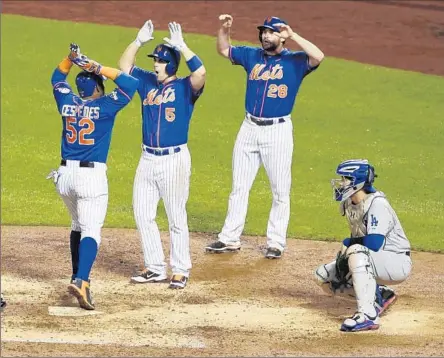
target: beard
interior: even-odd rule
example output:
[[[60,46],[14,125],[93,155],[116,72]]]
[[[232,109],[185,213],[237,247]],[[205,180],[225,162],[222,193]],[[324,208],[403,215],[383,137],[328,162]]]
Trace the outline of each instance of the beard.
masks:
[[[263,49],[267,51],[273,52],[274,51],[278,48],[278,44],[277,44],[264,40],[261,41],[262,47]]]

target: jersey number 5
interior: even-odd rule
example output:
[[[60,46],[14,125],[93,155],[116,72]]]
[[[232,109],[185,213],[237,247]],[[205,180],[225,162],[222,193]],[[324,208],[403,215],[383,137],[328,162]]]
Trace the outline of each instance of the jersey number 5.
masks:
[[[83,118],[78,122],[78,126],[82,128],[78,132],[74,125],[78,120],[74,117],[66,117],[66,138],[69,144],[73,144],[78,140],[79,145],[94,145],[94,138],[86,138],[84,137],[94,132],[95,128],[95,124],[91,119],[87,118]]]
[[[268,88],[267,96],[273,98],[278,98],[276,97],[282,98],[286,98],[287,96],[288,87],[287,86],[283,84],[278,86],[274,84],[271,84]]]

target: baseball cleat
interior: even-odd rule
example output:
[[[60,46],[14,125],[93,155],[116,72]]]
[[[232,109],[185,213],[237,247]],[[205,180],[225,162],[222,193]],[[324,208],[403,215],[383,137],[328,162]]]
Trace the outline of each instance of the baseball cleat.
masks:
[[[176,274],[172,276],[169,287],[167,288],[174,289],[181,289],[185,288],[186,285],[188,280],[188,277],[185,276],[180,274]]]
[[[276,248],[268,248],[266,254],[265,253],[265,258],[272,259],[276,259],[281,258],[282,254],[282,251]]]
[[[379,316],[371,317],[361,312],[357,312],[350,318],[345,319],[341,326],[340,330],[346,332],[355,332],[369,330],[375,330],[379,328]]]
[[[240,250],[241,246],[240,242],[234,243],[230,243],[226,244],[220,241],[215,241],[209,245],[205,247],[205,248],[207,252],[220,253],[233,252],[239,250]]]
[[[167,278],[166,274],[161,274],[155,273],[149,270],[150,269],[145,269],[145,270],[138,274],[132,277],[131,278],[130,282],[133,283],[153,283],[166,282]]]
[[[376,307],[377,312],[380,316],[387,311],[392,304],[396,301],[397,297],[397,296],[393,290],[387,286],[381,285],[377,285],[376,292],[375,309]]]
[[[94,302],[91,295],[90,289],[90,285],[88,281],[85,281],[79,278],[76,278],[75,281],[68,286],[68,292],[77,298],[80,306],[81,307],[87,310],[94,310],[95,308]]]

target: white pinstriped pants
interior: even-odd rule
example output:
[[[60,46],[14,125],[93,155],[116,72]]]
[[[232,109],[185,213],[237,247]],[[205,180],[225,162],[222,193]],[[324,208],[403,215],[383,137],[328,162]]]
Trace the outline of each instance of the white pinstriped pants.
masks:
[[[155,220],[157,212],[158,201],[162,198],[168,218],[170,237],[170,263],[173,274],[181,274],[188,277],[191,266],[189,235],[187,219],[186,205],[189,195],[189,183],[191,172],[191,158],[187,146],[183,145],[180,152],[168,155],[158,156],[143,151],[136,173],[133,192],[133,205],[136,224],[140,234],[145,267],[154,273],[166,274],[167,269],[159,230]]]
[[[227,216],[222,230],[219,236],[219,240],[225,243],[235,243],[239,242],[245,223],[248,206],[249,193],[261,164],[263,164],[270,182],[273,198],[267,229],[267,247],[279,248],[282,252],[286,246],[286,235],[290,213],[291,170],[293,149],[293,126],[290,118],[285,122],[267,126],[259,126],[245,118],[242,124],[234,146],[232,166],[233,174],[232,191],[229,198]]]
[[[89,168],[79,167],[79,161],[67,160],[66,166],[60,166],[58,170],[59,176],[56,185],[56,189],[63,200],[69,211],[72,219],[71,230],[81,231],[81,238],[87,237],[91,237],[96,240],[99,247],[101,240],[101,229],[104,223],[107,210],[108,198],[108,185],[106,172],[107,168],[106,164],[95,162],[95,168]]]

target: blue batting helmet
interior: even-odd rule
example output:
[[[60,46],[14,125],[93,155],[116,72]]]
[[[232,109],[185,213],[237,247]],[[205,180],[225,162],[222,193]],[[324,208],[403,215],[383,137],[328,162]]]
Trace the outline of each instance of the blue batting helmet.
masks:
[[[280,23],[284,24],[288,24],[285,21],[277,17],[269,17],[264,20],[264,21],[263,25],[258,26],[257,28],[259,31],[259,41],[262,41],[262,33],[265,29],[269,29],[275,32],[280,32],[280,30],[278,26],[275,25]]]
[[[76,77],[76,84],[79,95],[83,98],[91,96],[96,88],[97,87],[101,88],[104,93],[104,89],[105,90],[102,78],[96,74],[85,71],[81,71]]]
[[[369,193],[373,193],[377,190],[373,187],[373,183],[376,176],[374,172],[374,167],[369,164],[368,160],[358,159],[354,159],[345,161],[339,164],[336,170],[336,174],[342,177],[341,179],[332,179],[331,183],[334,193],[334,199],[337,201],[345,201],[358,191],[363,189]]]
[[[167,62],[166,71],[169,76],[174,75],[177,71],[179,67],[181,57],[180,52],[171,46],[167,44],[160,44],[154,49],[153,53],[148,55],[148,57],[157,58],[163,61]]]

